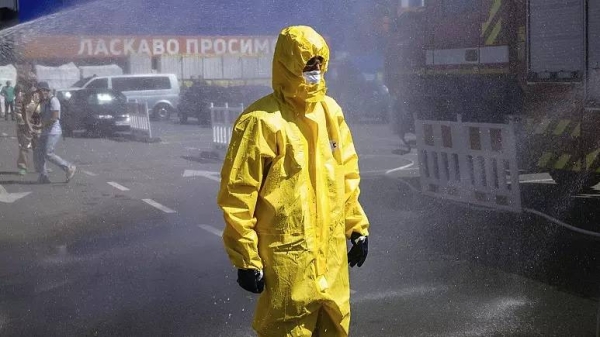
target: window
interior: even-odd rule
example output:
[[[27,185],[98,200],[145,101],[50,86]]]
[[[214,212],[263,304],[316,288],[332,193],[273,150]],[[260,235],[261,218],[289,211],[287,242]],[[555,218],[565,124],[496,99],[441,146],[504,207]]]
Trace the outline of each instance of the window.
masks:
[[[170,79],[166,76],[155,76],[151,77],[132,77],[112,78],[112,86],[114,90],[121,91],[133,91],[154,90],[158,90],[171,89]]]
[[[581,13],[584,11],[584,2],[576,0],[534,0],[529,0],[529,24],[527,29],[529,44],[529,82],[578,82],[582,80],[584,71],[583,67],[585,51],[584,40],[585,33],[584,29],[585,25],[584,19]]]
[[[93,89],[107,89],[108,87],[108,79],[104,78],[102,79],[96,79],[89,83],[86,87],[86,88]]]
[[[81,79],[73,84],[72,87],[82,88],[83,86],[84,85],[94,77],[86,77],[82,79]]]

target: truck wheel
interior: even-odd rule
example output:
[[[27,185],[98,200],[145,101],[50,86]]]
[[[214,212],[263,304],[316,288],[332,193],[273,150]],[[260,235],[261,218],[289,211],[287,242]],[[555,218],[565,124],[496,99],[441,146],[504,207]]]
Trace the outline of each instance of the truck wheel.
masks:
[[[188,121],[188,117],[186,113],[184,113],[180,112],[179,115],[180,123],[183,124],[187,124]]]
[[[577,172],[555,171],[551,171],[550,174],[553,180],[561,187],[570,189],[574,191],[578,191],[586,188],[590,188],[600,183],[600,175],[593,173]]]
[[[169,105],[164,103],[159,103],[161,104],[156,105],[153,110],[153,119],[158,120],[169,120],[171,116],[172,109]]]

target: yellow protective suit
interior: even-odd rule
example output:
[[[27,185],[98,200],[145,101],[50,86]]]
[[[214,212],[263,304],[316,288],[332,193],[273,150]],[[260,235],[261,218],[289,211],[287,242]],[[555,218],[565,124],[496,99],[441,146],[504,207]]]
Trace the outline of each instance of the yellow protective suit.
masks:
[[[306,62],[313,57],[320,56],[325,60],[321,72],[326,72],[329,51],[325,40],[311,28],[303,26],[285,28],[278,37],[273,64],[273,93],[250,105],[236,122],[221,174],[222,180],[217,202],[224,212],[226,225],[223,234],[225,248],[234,266],[241,269],[264,270],[265,288],[258,301],[253,327],[261,337],[312,336],[312,331],[318,331],[315,336],[347,336],[350,318],[349,291],[349,278],[346,241],[353,232],[368,236],[368,220],[359,203],[359,176],[358,161],[349,128],[345,122],[341,109],[333,99],[325,95],[326,89],[324,80],[314,85],[306,84],[302,75]]]

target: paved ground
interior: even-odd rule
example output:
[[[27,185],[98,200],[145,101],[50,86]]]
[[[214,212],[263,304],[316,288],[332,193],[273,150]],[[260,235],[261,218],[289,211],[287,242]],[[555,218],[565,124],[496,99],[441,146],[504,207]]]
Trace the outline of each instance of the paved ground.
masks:
[[[0,203],[0,336],[254,336],[249,327],[256,297],[239,289],[219,238],[223,223],[215,201],[220,160],[202,158],[201,153],[212,149],[210,129],[170,122],[155,124],[162,142],[152,144],[133,142],[120,138],[69,138],[59,144],[57,152],[78,165],[79,173],[70,184],[64,184],[64,174],[54,167],[51,185],[36,185],[36,175],[15,176],[16,142],[13,125],[0,120],[0,184],[5,190],[3,201],[30,192],[13,203]],[[420,195],[416,154],[395,155],[397,142],[386,125],[362,124],[353,126],[363,176],[361,200],[372,223],[371,250],[366,265],[351,270],[352,306],[352,336],[595,336],[600,287],[599,241],[563,228],[560,223],[596,231],[600,198],[594,190],[568,198],[545,176],[523,177],[523,199],[526,206],[550,217],[529,213],[517,214],[492,211],[434,200]]]

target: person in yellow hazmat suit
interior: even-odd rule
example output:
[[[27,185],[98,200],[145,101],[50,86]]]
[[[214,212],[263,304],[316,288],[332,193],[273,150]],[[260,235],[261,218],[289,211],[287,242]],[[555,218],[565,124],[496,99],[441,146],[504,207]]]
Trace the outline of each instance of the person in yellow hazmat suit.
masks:
[[[243,289],[261,294],[258,300],[253,326],[260,337],[307,336],[348,336],[350,317],[350,293],[348,264],[361,266],[367,257],[368,249],[369,222],[359,202],[359,174],[358,159],[350,132],[339,105],[326,94],[325,74],[329,59],[329,49],[324,39],[309,26],[292,26],[282,30],[276,44],[273,62],[272,81],[274,92],[250,105],[236,121],[229,148],[224,160],[218,203],[223,212],[226,224],[223,234],[223,241],[230,260],[238,270],[238,283]],[[346,242],[349,238],[353,244],[348,254]]]

